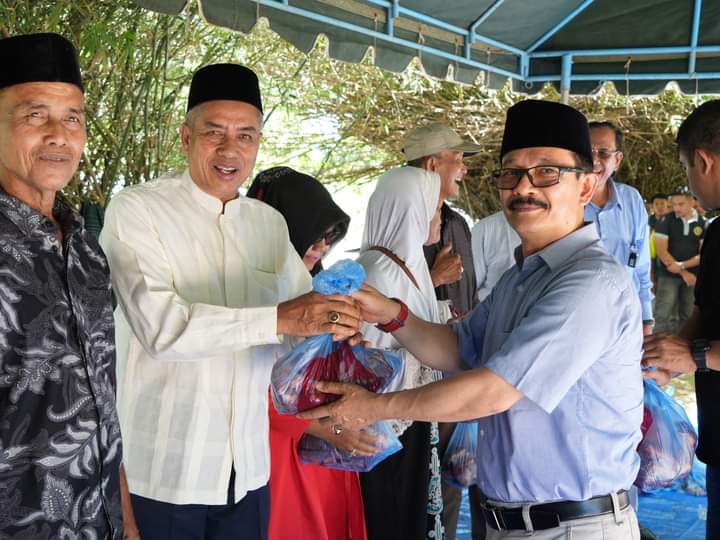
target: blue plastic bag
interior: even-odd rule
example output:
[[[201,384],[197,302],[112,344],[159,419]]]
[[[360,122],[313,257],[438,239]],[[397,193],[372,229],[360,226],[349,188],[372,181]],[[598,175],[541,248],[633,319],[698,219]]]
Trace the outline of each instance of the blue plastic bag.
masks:
[[[651,380],[646,380],[644,384],[645,394],[644,402],[645,406],[643,428],[644,436],[637,450],[641,459],[641,465],[635,484],[639,489],[646,492],[669,487],[679,480],[686,478],[691,472],[697,441],[697,435],[693,426],[682,407]]]
[[[357,346],[352,347],[346,342],[333,342],[331,333],[307,339],[281,358],[274,366],[271,377],[271,395],[277,411],[283,414],[294,414],[335,400],[339,397],[316,390],[316,383],[321,381],[348,382],[358,384],[374,392],[381,393],[389,388],[402,371],[402,359],[396,354],[388,351]],[[338,469],[356,471],[367,471],[384,459],[403,447],[386,422],[380,422],[368,427],[367,431],[378,437],[378,453],[370,457],[352,456],[342,452],[324,441],[310,435],[304,435],[299,446],[299,458],[305,463],[315,463]],[[323,294],[349,294],[360,288],[365,278],[364,268],[354,261],[343,260],[316,275],[313,280],[314,290]]]
[[[397,437],[387,422],[378,422],[364,429],[368,433],[376,438],[377,453],[370,456],[353,456],[331,445],[319,438],[306,434],[302,436],[298,448],[298,455],[302,463],[320,465],[330,468],[349,471],[364,472],[372,470],[375,466],[386,458],[402,449],[402,444]]]
[[[476,422],[460,422],[456,425],[443,457],[441,474],[444,481],[453,487],[463,488],[475,484],[477,480],[477,457],[478,428]]]

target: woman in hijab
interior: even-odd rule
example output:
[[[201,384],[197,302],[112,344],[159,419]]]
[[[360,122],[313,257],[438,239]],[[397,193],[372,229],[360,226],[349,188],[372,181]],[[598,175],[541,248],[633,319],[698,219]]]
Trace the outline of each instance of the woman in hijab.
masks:
[[[388,296],[401,298],[415,314],[428,321],[443,322],[422,246],[436,237],[438,221],[432,226],[439,205],[440,179],[437,173],[414,167],[403,167],[388,172],[381,177],[369,202],[359,263],[367,270],[366,282]],[[402,450],[386,459],[369,472],[361,474],[361,480],[369,538],[373,540],[402,538],[412,540],[445,538],[441,520],[442,504],[437,423],[392,421],[395,432],[401,434]],[[383,332],[372,325],[364,325],[363,334],[373,347],[393,349],[403,355],[404,373],[397,389],[413,388],[440,379],[440,373],[424,366],[401,347],[391,334]]]
[[[271,398],[269,407],[271,463],[269,540],[298,540],[311,538],[321,540],[367,540],[358,474],[300,463],[297,450],[301,437],[306,433],[319,437],[344,451],[362,455],[374,454],[373,438],[363,432],[345,430],[339,435],[316,421],[311,422],[300,420],[290,415],[281,415],[275,409]],[[322,259],[336,243],[345,236],[350,219],[333,201],[328,191],[315,178],[286,167],[276,167],[258,174],[246,196],[259,199],[277,209],[286,218],[291,242],[307,268],[313,275],[322,269]]]

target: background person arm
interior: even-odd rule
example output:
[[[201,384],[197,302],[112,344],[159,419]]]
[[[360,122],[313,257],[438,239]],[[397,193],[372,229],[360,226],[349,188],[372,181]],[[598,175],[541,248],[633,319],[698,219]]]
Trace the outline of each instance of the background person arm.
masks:
[[[647,367],[654,366],[662,373],[658,376],[654,376],[652,371],[645,373],[646,378],[652,378],[665,385],[672,376],[676,376],[697,371],[697,366],[694,361],[691,350],[691,341],[701,336],[701,311],[696,307],[691,317],[686,323],[678,336],[665,333],[661,333],[645,337],[644,346],[643,365]],[[711,370],[720,371],[720,341],[710,341],[711,349],[706,353],[707,363],[707,368]]]
[[[633,238],[633,244],[637,251],[637,261],[633,271],[637,279],[643,321],[653,321],[652,301],[654,297],[652,291],[653,285],[651,277],[651,270],[652,264],[650,255],[648,215],[641,197],[636,191],[634,199],[636,210],[634,213],[636,221],[634,229],[635,233],[635,238]],[[653,324],[643,324],[643,331],[645,335],[652,333]]]

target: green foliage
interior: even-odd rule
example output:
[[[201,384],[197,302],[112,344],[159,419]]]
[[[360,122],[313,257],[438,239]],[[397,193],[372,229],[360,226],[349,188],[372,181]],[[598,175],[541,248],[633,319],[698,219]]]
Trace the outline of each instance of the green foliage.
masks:
[[[187,90],[193,71],[202,64],[235,60],[254,68],[261,79],[266,115],[266,125],[257,170],[283,163],[315,175],[325,182],[343,185],[365,182],[402,163],[402,138],[408,130],[424,122],[441,119],[483,146],[483,151],[467,162],[470,170],[459,205],[476,218],[498,209],[497,195],[487,181],[489,171],[496,167],[506,108],[524,97],[507,88],[497,91],[428,78],[416,61],[402,74],[387,73],[373,66],[371,54],[358,66],[330,60],[326,53],[327,42],[323,37],[307,56],[279,38],[263,19],[247,36],[207,25],[198,13],[194,2],[179,16],[160,15],[140,9],[129,0],[0,0],[0,24],[5,35],[51,30],[69,37],[79,47],[86,88],[89,136],[86,154],[76,180],[65,190],[73,201],[91,200],[104,204],[119,187],[152,179],[165,171],[185,168],[178,132],[184,116]],[[675,128],[699,100],[670,90],[653,97],[625,98],[609,86],[595,96],[574,98],[571,103],[594,119],[610,119],[619,123],[626,134],[626,157],[618,177],[638,187],[645,196],[670,189],[686,181],[677,161],[673,141]],[[558,100],[557,92],[551,86],[542,91],[541,97]]]

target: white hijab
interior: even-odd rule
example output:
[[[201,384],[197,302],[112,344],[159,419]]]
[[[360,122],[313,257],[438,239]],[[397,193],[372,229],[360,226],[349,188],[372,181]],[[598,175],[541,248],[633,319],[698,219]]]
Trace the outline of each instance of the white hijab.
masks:
[[[423,245],[428,238],[430,223],[438,205],[440,189],[440,178],[437,173],[414,167],[403,167],[386,172],[379,180],[368,205],[361,252],[358,261],[366,269],[366,282],[387,296],[396,297],[404,301],[415,315],[428,321],[441,323],[436,296],[423,250]],[[394,387],[390,391],[413,388],[441,379],[440,373],[421,364],[393,338],[391,334],[382,332],[373,325],[365,324],[362,330],[365,339],[375,347],[396,350],[403,358],[403,373]],[[401,267],[385,255],[375,250],[368,250],[373,246],[381,246],[390,250],[404,262],[415,278],[419,287],[415,286]],[[411,421],[390,421],[394,431],[399,435],[413,423]]]
[[[367,282],[388,296],[397,297],[406,302],[411,311],[421,318],[433,322],[441,322],[435,292],[423,250],[429,234],[430,223],[438,206],[440,190],[440,178],[437,173],[414,167],[403,167],[389,171],[380,177],[368,205],[359,262],[364,265],[368,273]],[[420,291],[398,265],[379,252],[367,250],[373,246],[381,246],[391,251],[404,262],[417,281]]]

